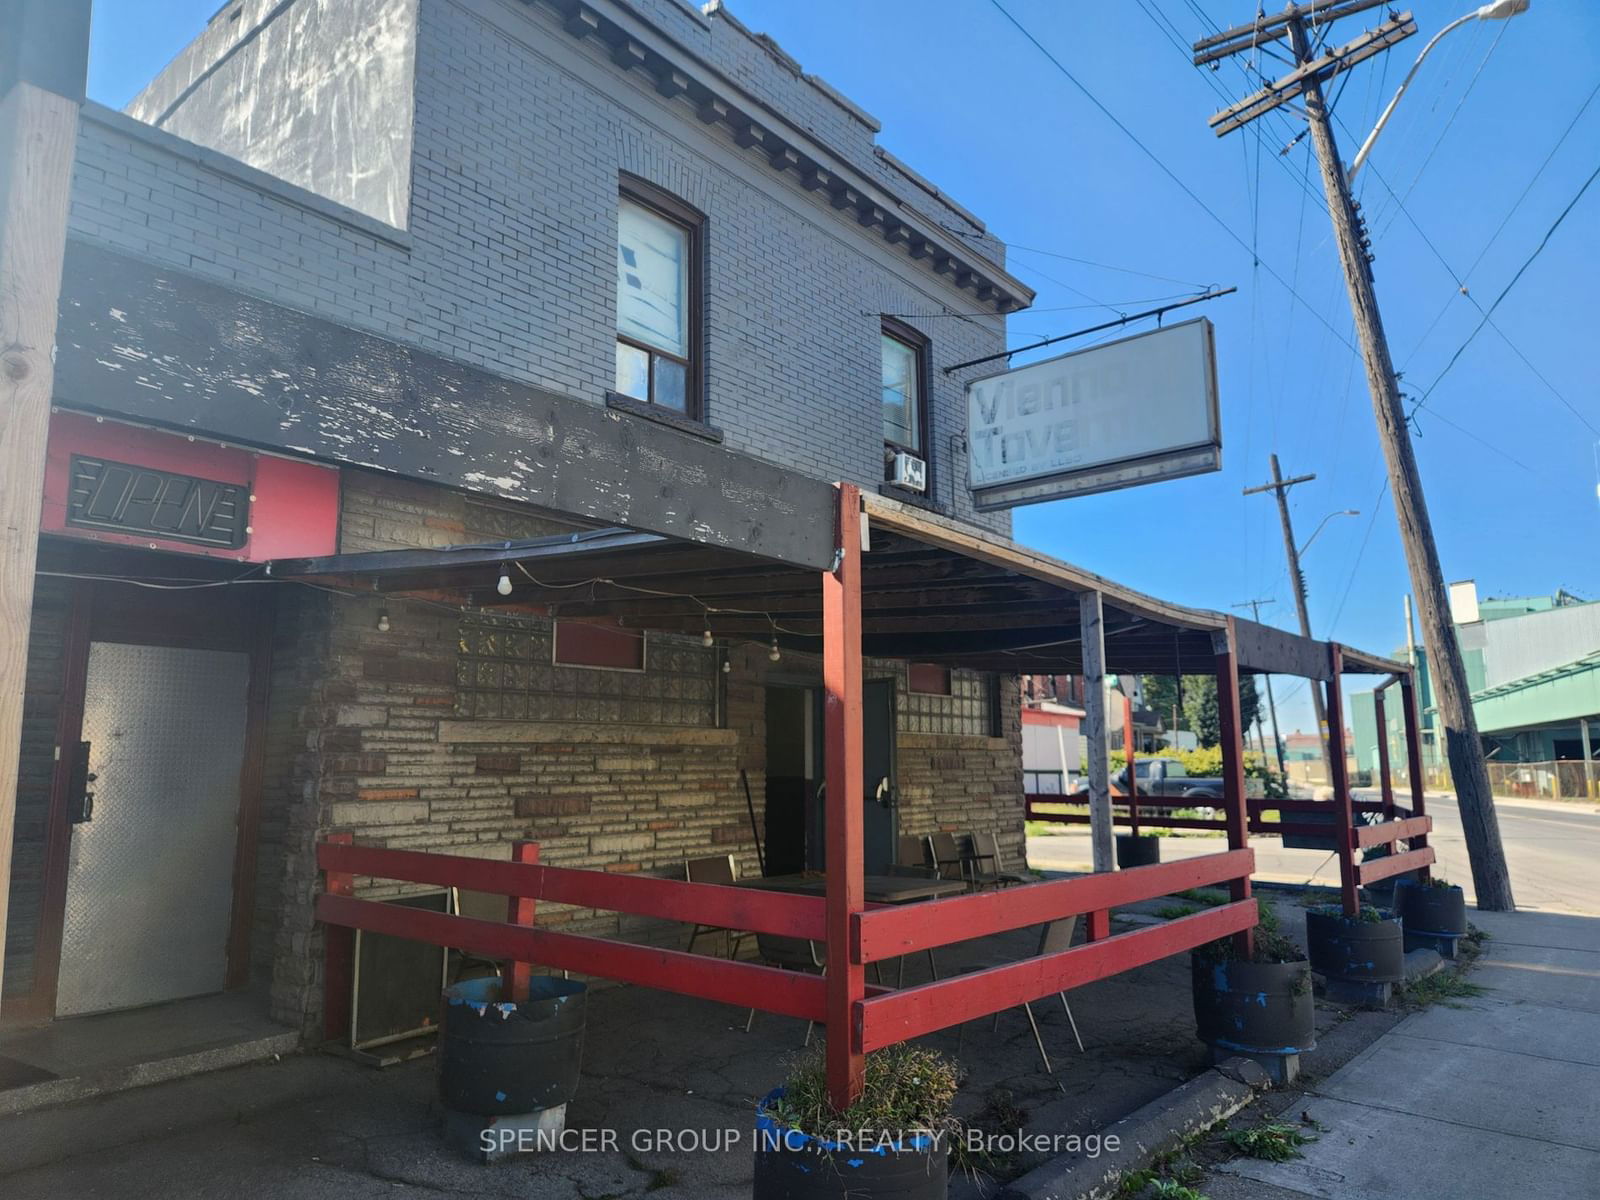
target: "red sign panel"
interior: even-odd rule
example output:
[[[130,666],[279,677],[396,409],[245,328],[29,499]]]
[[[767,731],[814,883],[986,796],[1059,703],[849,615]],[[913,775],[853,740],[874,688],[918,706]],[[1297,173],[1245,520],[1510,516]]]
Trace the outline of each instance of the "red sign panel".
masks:
[[[42,532],[111,543],[248,561],[337,553],[340,473],[334,468],[271,456],[59,410],[52,415],[41,524]]]

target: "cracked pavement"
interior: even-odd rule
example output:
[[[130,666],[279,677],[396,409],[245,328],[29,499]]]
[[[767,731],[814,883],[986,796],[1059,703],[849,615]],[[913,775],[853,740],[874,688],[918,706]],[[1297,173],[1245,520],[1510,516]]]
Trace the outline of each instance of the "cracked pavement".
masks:
[[[781,1081],[787,1060],[801,1048],[803,1022],[759,1013],[751,1033],[743,1033],[745,1013],[716,1003],[633,987],[605,987],[590,994],[582,1083],[568,1110],[568,1130],[617,1131],[616,1149],[526,1154],[511,1162],[482,1167],[451,1151],[443,1141],[432,1057],[380,1071],[316,1052],[0,1119],[0,1191],[10,1200],[41,1200],[65,1195],[174,1200],[185,1197],[539,1196],[542,1200],[616,1200],[650,1194],[654,1200],[718,1200],[750,1194],[752,1114],[756,1100]],[[932,1036],[925,1042],[957,1056],[969,1074],[958,1104],[962,1116],[974,1116],[998,1088],[1028,1115],[1027,1132],[1092,1134],[1206,1068],[1203,1047],[1194,1039],[1187,956],[1176,956],[1069,994],[1086,1051],[1079,1055],[1059,1003],[1050,997],[1034,1006],[1056,1073],[1046,1074],[1021,1010],[1003,1012],[996,1032],[987,1020]],[[1035,949],[1035,933],[1020,932],[939,952],[942,973],[1026,957]],[[951,1196],[974,1200],[992,1188],[992,1178],[953,1177]],[[721,1149],[683,1149],[679,1131],[688,1131],[741,1141]],[[1037,1155],[1006,1162],[995,1176],[1011,1178],[1039,1162]],[[907,961],[907,985],[927,979],[924,961]],[[653,1130],[671,1131],[679,1143],[655,1147]]]

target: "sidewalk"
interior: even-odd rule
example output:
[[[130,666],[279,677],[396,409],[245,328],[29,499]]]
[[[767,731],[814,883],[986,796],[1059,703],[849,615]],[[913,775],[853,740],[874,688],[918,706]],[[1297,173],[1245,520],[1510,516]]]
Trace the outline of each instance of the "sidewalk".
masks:
[[[1303,1149],[1304,1157],[1277,1164],[1242,1157],[1216,1169],[1199,1189],[1214,1200],[1292,1200],[1307,1196],[1357,1200],[1432,1200],[1447,1196],[1579,1197],[1600,1195],[1600,918],[1543,913],[1471,913],[1472,920],[1492,935],[1469,979],[1487,989],[1482,997],[1430,1008],[1407,1018],[1314,1089],[1301,1107],[1327,1130]]]

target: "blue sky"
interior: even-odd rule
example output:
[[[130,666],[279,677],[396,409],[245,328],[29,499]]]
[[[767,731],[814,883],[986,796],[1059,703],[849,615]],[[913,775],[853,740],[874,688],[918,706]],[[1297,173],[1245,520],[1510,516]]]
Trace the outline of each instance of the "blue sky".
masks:
[[[1383,652],[1400,643],[1407,578],[1366,390],[1308,138],[1279,154],[1304,124],[1286,115],[1218,140],[1205,125],[1209,114],[1260,84],[1247,65],[1204,71],[1189,65],[1186,43],[1251,17],[1249,3],[1212,0],[1003,0],[1004,5],[1134,136],[1119,129],[987,0],[735,0],[733,13],[883,121],[879,141],[980,216],[1014,247],[1009,266],[1039,291],[1035,310],[1013,318],[1013,345],[1074,329],[1210,284],[1239,286],[1237,295],[1199,307],[1217,326],[1225,469],[1203,477],[1017,510],[1018,539],[1162,597],[1219,609],[1259,596],[1277,599],[1263,618],[1292,626],[1292,597],[1271,497],[1239,495],[1268,476],[1267,455],[1276,450],[1287,473],[1319,476],[1291,494],[1302,541],[1329,511],[1358,508],[1362,515],[1331,520],[1306,558],[1313,632]],[[1376,283],[1404,391],[1428,395],[1415,442],[1447,578],[1476,578],[1481,595],[1548,593],[1558,587],[1600,599],[1600,375],[1592,281],[1600,261],[1600,180],[1589,188],[1478,334],[1467,341],[1487,310],[1600,164],[1600,7],[1585,0],[1539,0],[1512,21],[1473,22],[1447,37],[1424,64],[1358,183],[1374,240]],[[90,95],[118,107],[208,20],[216,0],[101,1],[97,4]],[[1343,151],[1350,157],[1427,38],[1474,3],[1414,0],[1421,33],[1353,71],[1332,91]],[[1312,725],[1305,692],[1278,689],[1285,730]],[[1339,23],[1334,41],[1351,39],[1370,23],[1365,15]]]

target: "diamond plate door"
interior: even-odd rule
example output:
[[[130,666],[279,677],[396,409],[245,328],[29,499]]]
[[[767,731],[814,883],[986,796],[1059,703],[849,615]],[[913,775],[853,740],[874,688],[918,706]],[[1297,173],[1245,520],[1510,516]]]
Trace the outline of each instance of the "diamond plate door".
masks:
[[[65,1016],[120,1009],[218,991],[224,987],[241,770],[246,728],[249,657],[243,653],[97,642],[90,647],[82,737],[91,744],[91,770],[97,775],[92,819],[72,827],[56,1013]]]

